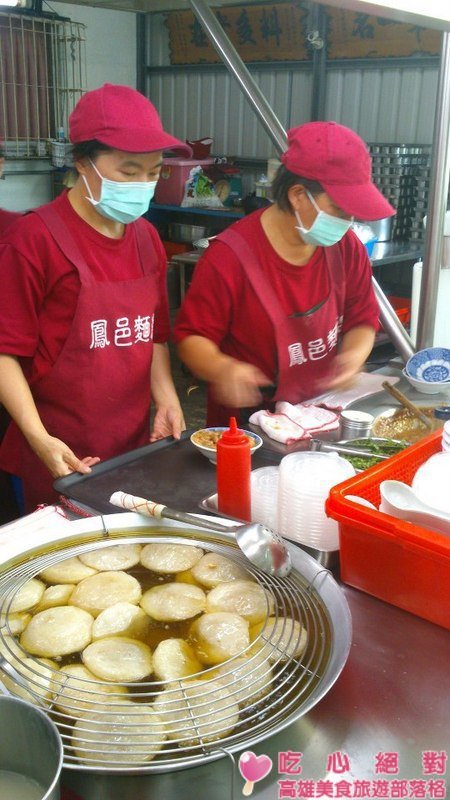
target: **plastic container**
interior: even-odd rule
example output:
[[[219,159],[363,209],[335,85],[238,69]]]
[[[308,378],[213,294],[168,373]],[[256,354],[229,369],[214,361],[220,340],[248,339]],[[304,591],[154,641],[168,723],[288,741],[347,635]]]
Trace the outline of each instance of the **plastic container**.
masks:
[[[249,522],[251,518],[251,460],[250,444],[244,433],[237,426],[235,417],[230,417],[230,428],[224,431],[217,443],[217,480],[218,510],[222,513]]]
[[[73,160],[71,155],[72,149],[72,145],[73,144],[61,141],[51,140],[50,144],[51,146],[51,162],[54,167],[61,168],[73,165]]]
[[[268,180],[267,176],[265,174],[261,174],[258,178],[255,183],[255,191],[256,197],[261,198],[269,198],[271,190],[271,185]]]
[[[326,552],[335,551],[339,548],[338,533],[338,525],[325,514],[325,503],[331,487],[354,474],[355,470],[348,460],[342,458],[336,453],[327,453],[311,451],[290,453],[282,458],[279,468],[277,524],[276,530],[281,536],[314,549]]]
[[[397,316],[401,322],[405,325],[410,322],[411,314],[411,299],[392,295],[388,295],[388,299],[395,311]]]
[[[351,501],[346,495],[355,495],[371,502],[378,508],[380,501],[379,483],[390,478],[410,484],[419,466],[441,449],[442,432],[438,430],[400,453],[331,489],[326,505],[326,512],[339,523],[340,557],[340,575],[344,582],[369,594],[444,627],[450,630],[450,538]]]
[[[197,166],[207,166],[214,163],[214,158],[196,159],[164,158],[159,179],[156,187],[155,196],[155,202],[160,204],[177,205],[181,205],[184,194],[185,184],[192,169]]]
[[[277,530],[277,500],[278,490],[279,468],[276,466],[267,466],[256,469],[251,472],[251,522],[259,522],[274,530]]]

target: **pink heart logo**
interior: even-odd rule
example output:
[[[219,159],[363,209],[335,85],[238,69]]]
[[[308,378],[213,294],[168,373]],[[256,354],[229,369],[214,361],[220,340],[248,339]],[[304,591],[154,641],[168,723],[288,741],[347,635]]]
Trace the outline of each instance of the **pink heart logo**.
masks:
[[[246,751],[239,757],[239,769],[244,779],[253,783],[261,780],[268,775],[272,768],[273,764],[271,758],[265,755],[256,756],[254,752],[250,751]]]

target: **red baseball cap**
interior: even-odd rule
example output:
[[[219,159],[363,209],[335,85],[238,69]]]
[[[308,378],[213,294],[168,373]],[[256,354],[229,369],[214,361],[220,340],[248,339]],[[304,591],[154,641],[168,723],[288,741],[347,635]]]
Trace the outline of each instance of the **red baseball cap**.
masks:
[[[193,154],[190,146],[165,132],[157,111],[149,99],[131,87],[106,83],[97,89],[88,92],[80,98],[69,118],[69,138],[72,143],[80,143],[85,141],[96,140],[115,149],[137,153],[150,152],[160,150],[175,150],[189,158]]]
[[[319,182],[329,196],[343,211],[361,220],[374,220],[392,216],[396,211],[372,182],[371,173],[373,167],[366,143],[352,130],[335,122],[310,122],[288,130],[288,149],[281,157],[281,161],[289,171],[302,177]]]

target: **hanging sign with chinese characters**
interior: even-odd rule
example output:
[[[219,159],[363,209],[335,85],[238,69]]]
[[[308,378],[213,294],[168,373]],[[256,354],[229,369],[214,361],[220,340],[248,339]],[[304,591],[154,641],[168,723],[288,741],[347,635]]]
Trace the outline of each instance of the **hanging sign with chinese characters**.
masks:
[[[223,7],[219,10],[212,9],[217,17],[229,39],[245,62],[289,60],[307,60],[310,56],[306,43],[306,8],[299,2],[270,5]],[[169,35],[171,64],[221,63],[221,59],[200,23],[191,11],[168,12],[166,19]]]
[[[212,9],[228,37],[245,63],[264,61],[305,61],[311,59],[311,50],[307,39],[310,27],[307,5],[303,0],[295,0],[290,3],[277,3],[245,6],[244,5]],[[333,7],[326,7],[327,30],[326,41],[328,59],[406,57],[417,55],[439,55],[441,47],[441,32],[427,28]],[[167,14],[165,23],[169,31],[169,39],[171,64],[221,63],[221,59],[199,21],[191,11],[175,11]]]
[[[352,58],[407,57],[418,54],[425,55],[436,55],[440,53],[441,43],[441,32],[406,23],[401,23],[363,13],[351,12],[328,7],[326,12],[328,24],[328,55],[329,59]]]

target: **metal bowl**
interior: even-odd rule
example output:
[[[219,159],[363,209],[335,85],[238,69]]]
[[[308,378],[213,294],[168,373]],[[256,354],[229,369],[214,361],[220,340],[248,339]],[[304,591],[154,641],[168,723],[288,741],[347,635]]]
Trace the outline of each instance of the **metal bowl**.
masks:
[[[210,229],[204,226],[184,224],[182,223],[169,223],[168,230],[169,240],[176,243],[189,243],[191,244],[195,241],[209,235]]]
[[[232,535],[199,529],[167,520],[164,525],[134,513],[122,513],[73,522],[62,540],[20,554],[3,564],[0,579],[0,612],[7,615],[10,604],[23,584],[46,568],[65,558],[78,556],[91,550],[125,543],[188,543],[225,556],[245,567],[253,579],[265,587],[274,600],[277,616],[296,618],[307,631],[307,646],[301,658],[286,658],[284,653],[272,664],[275,676],[269,692],[260,700],[246,703],[233,729],[217,741],[201,741],[200,746],[186,745],[176,738],[166,741],[153,760],[140,763],[118,751],[117,759],[98,765],[98,753],[104,746],[100,732],[96,749],[90,733],[108,728],[111,709],[105,704],[101,681],[87,681],[86,690],[92,693],[95,720],[91,722],[85,755],[81,757],[75,752],[72,739],[75,714],[63,713],[56,701],[65,684],[64,666],[52,674],[52,696],[46,699],[36,691],[35,702],[55,720],[64,743],[64,766],[69,769],[100,773],[132,774],[170,772],[216,760],[231,752],[246,749],[282,730],[310,710],[334,684],[347,659],[351,642],[351,621],[349,609],[343,593],[331,574],[299,548],[288,544],[294,568],[287,578],[272,578],[254,568],[239,551]],[[13,669],[18,687],[25,685],[33,692],[33,659],[23,662],[24,651],[8,629],[7,621],[0,630],[0,649],[8,665]],[[127,684],[128,700],[151,703],[158,692],[167,687],[167,682],[145,681]],[[278,651],[270,634],[266,638],[269,661]],[[190,700],[190,713],[198,716],[199,708]],[[232,668],[233,659],[227,662]],[[208,677],[208,670],[201,675]]]

